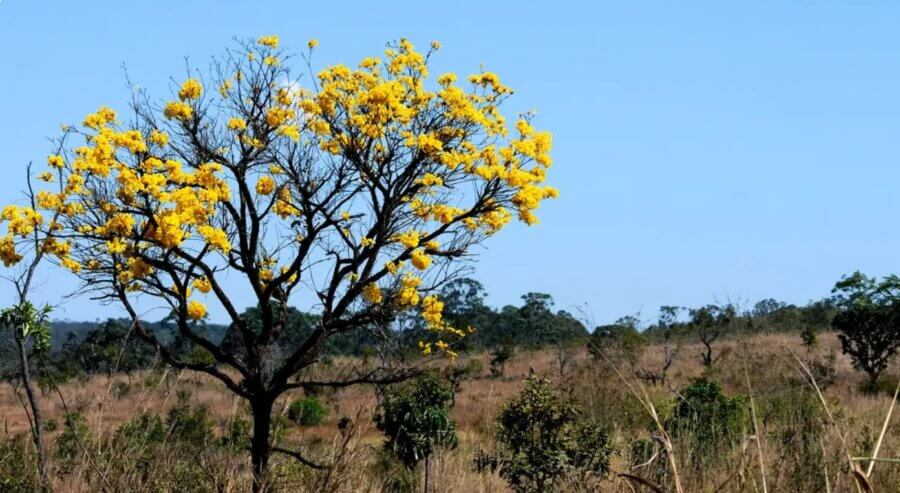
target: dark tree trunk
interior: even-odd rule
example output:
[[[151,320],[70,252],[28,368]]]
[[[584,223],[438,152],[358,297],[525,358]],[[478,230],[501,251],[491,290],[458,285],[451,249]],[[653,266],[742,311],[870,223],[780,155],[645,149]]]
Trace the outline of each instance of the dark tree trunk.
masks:
[[[426,455],[424,459],[424,493],[429,493],[429,455]]]
[[[704,366],[708,368],[712,366],[713,360],[713,350],[710,342],[703,340],[703,343],[705,347],[705,352],[703,356],[703,362]]]
[[[271,446],[270,441],[273,400],[267,397],[260,398],[256,397],[251,403],[253,418],[253,435],[251,441],[251,458],[253,470],[253,491],[257,493],[269,490],[267,473],[269,460],[271,453]]]
[[[43,432],[43,420],[40,405],[36,395],[33,383],[31,378],[26,343],[22,338],[16,337],[18,345],[22,374],[22,378],[32,415],[32,431],[33,439],[38,455],[38,466],[42,488],[47,488],[49,484],[49,479],[46,462],[46,453],[44,445]]]

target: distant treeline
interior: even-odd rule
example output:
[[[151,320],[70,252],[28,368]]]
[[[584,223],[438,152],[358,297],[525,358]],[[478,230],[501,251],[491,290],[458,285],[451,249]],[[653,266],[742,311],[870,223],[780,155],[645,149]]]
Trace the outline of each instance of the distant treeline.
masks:
[[[832,299],[812,302],[804,306],[789,305],[772,299],[762,300],[746,311],[731,305],[709,305],[695,309],[671,306],[661,307],[657,320],[648,322],[639,315],[624,316],[612,324],[599,326],[590,331],[578,317],[564,310],[555,310],[552,295],[532,292],[523,295],[521,306],[510,305],[497,309],[486,305],[484,287],[476,280],[464,278],[449,282],[442,290],[445,320],[453,326],[471,333],[457,349],[462,351],[489,350],[502,346],[539,347],[549,345],[586,343],[590,338],[625,332],[637,333],[646,341],[673,337],[696,338],[698,324],[706,323],[720,332],[745,331],[778,331],[817,332],[827,330],[837,309]],[[49,357],[55,370],[66,374],[128,372],[148,367],[159,362],[155,349],[132,332],[130,320],[109,319],[104,322],[54,322],[52,329],[53,348]],[[414,349],[418,341],[434,338],[418,317],[412,317],[391,330],[360,330],[330,339],[327,351],[329,355],[365,355],[386,338],[391,338],[397,347]],[[214,362],[209,354],[179,334],[171,315],[163,320],[145,323],[168,349],[183,358],[199,362]],[[317,322],[317,315],[285,307],[286,319],[280,344],[286,347],[302,343],[311,333]],[[239,354],[242,343],[234,326],[199,323],[193,329],[212,342]],[[241,315],[249,326],[259,325],[259,310],[253,306]],[[1,352],[0,366],[11,368],[15,366],[12,353]]]

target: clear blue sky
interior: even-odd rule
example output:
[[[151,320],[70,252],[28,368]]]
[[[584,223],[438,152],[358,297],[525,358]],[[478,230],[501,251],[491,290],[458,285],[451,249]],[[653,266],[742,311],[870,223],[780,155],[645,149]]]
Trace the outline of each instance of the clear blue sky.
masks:
[[[560,309],[588,303],[596,320],[604,321],[641,310],[648,319],[661,304],[700,305],[716,298],[754,301],[767,296],[799,304],[826,295],[839,275],[857,269],[879,275],[900,271],[900,193],[900,3],[888,2],[621,2],[363,2],[131,1],[54,1],[0,0],[0,198],[4,203],[16,198],[27,161],[42,162],[60,122],[77,122],[101,103],[124,109],[127,97],[121,65],[125,63],[133,80],[161,98],[166,96],[169,75],[182,75],[185,55],[201,66],[235,37],[273,33],[298,50],[309,38],[318,37],[317,63],[354,63],[363,56],[380,54],[386,41],[405,36],[423,47],[434,38],[444,43],[435,70],[476,71],[482,62],[518,91],[510,110],[538,109],[538,125],[554,132],[554,164],[549,181],[563,192],[561,198],[542,207],[540,226],[507,229],[487,244],[475,274],[486,285],[493,305],[515,303],[526,290],[552,293]],[[82,299],[63,303],[59,318],[94,319],[112,312]],[[53,301],[75,285],[66,273],[45,271],[40,296]],[[9,304],[9,290],[0,287],[1,304]]]

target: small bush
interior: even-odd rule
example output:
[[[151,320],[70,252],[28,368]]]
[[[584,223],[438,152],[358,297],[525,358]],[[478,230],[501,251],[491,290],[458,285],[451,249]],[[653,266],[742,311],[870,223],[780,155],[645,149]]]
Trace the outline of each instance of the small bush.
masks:
[[[208,409],[204,406],[193,406],[190,402],[188,392],[179,391],[177,403],[169,410],[166,420],[166,425],[168,429],[170,438],[188,445],[205,446],[213,440],[213,422]]]
[[[250,425],[249,421],[241,418],[235,418],[230,424],[226,435],[223,439],[223,445],[231,448],[236,451],[240,451],[247,450],[250,445]]]
[[[497,438],[503,449],[499,458],[500,474],[516,492],[555,491],[565,477],[571,474],[579,477],[579,484],[586,485],[592,479],[602,478],[609,471],[611,450],[608,433],[605,427],[595,421],[583,417],[578,406],[563,401],[554,391],[552,384],[546,380],[531,377],[526,382],[525,388],[521,394],[505,404],[499,416]]]
[[[160,443],[165,439],[166,433],[166,427],[161,417],[153,414],[145,413],[131,419],[119,427],[116,433],[116,438],[123,443],[135,446],[140,446]]]
[[[673,436],[691,437],[696,445],[694,450],[700,455],[714,452],[739,440],[747,412],[747,403],[744,396],[730,397],[724,394],[718,382],[704,379],[697,379],[689,386],[681,391],[681,395],[677,399],[673,414],[665,423],[666,427]]]
[[[24,434],[4,434],[0,439],[0,491],[21,492],[40,491],[37,470],[37,458],[30,437]]]
[[[83,415],[79,412],[71,412],[66,415],[64,419],[64,427],[62,432],[57,438],[57,455],[59,459],[60,468],[67,472],[77,461],[82,455],[87,446],[91,431]]]
[[[327,409],[317,398],[308,396],[293,401],[288,408],[288,419],[293,422],[302,426],[316,426],[322,424],[327,417],[328,413]]]
[[[876,380],[866,379],[859,383],[858,390],[860,393],[872,395],[884,395],[892,397],[897,386],[898,382],[898,378],[894,376],[883,376]]]
[[[392,451],[409,469],[413,469],[420,461],[429,457],[438,446],[456,447],[457,442],[455,424],[449,416],[448,404],[452,397],[452,390],[432,374],[422,374],[412,382],[387,389],[381,405],[380,413],[375,416],[375,424],[386,436],[385,448]]]
[[[495,377],[502,377],[505,372],[505,364],[512,358],[515,348],[510,342],[504,342],[495,348],[491,353],[490,367],[491,375]]]

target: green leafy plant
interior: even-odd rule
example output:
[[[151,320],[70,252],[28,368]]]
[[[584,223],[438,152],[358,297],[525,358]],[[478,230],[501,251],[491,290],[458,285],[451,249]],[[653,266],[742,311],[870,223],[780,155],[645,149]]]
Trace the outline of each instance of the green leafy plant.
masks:
[[[900,298],[900,278],[892,275],[879,281],[857,271],[849,276],[845,276],[834,286],[835,300],[844,308],[832,319],[832,326],[841,333],[838,336],[841,343],[842,351],[850,357],[854,367],[868,374],[868,383],[866,388],[877,388],[877,380],[900,347],[900,306],[897,302]]]
[[[289,420],[302,426],[316,426],[322,424],[328,416],[328,409],[315,397],[307,396],[295,400],[291,403],[288,409],[287,414]]]
[[[502,377],[505,372],[505,365],[513,356],[515,349],[512,343],[508,341],[505,341],[491,351],[490,370],[493,377]]]
[[[375,417],[376,425],[386,436],[385,448],[389,450],[409,469],[413,469],[421,461],[425,460],[424,475],[426,492],[428,488],[429,459],[437,447],[454,447],[458,444],[454,421],[450,418],[448,405],[452,398],[452,389],[442,382],[434,374],[427,373],[419,376],[411,382],[386,389],[380,408],[380,412]]]
[[[682,390],[675,403],[673,414],[665,423],[666,428],[673,437],[691,437],[695,445],[694,450],[698,456],[718,451],[723,447],[733,443],[740,437],[747,412],[747,399],[743,396],[727,396],[722,391],[721,385],[717,382],[700,378]]]
[[[584,418],[577,406],[563,401],[554,391],[550,381],[532,376],[526,382],[523,392],[505,404],[498,418],[497,440],[503,446],[498,462],[501,475],[516,492],[554,491],[566,477],[576,477],[583,486],[592,478],[602,478],[609,471],[611,448],[608,434],[605,427],[593,420]]]

